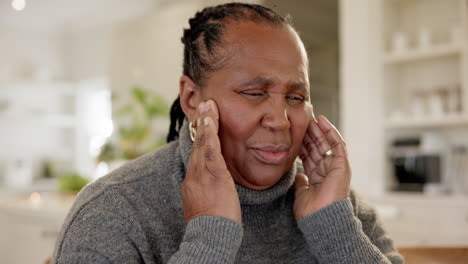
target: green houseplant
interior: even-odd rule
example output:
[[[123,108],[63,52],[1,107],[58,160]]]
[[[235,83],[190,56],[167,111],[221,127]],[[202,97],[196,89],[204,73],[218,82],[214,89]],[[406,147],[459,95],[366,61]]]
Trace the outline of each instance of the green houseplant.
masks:
[[[152,151],[165,144],[164,138],[157,136],[156,129],[156,119],[160,117],[168,117],[169,107],[165,100],[160,95],[153,91],[146,90],[139,86],[134,86],[131,90],[131,101],[126,105],[114,112],[114,120],[117,121],[118,127],[115,136],[103,146],[98,157],[98,161],[126,160],[130,160]],[[113,100],[117,99],[117,95],[114,95]]]
[[[59,189],[61,192],[68,193],[76,193],[80,191],[83,187],[87,185],[90,181],[89,179],[82,176],[78,173],[74,172],[70,172],[58,178]]]

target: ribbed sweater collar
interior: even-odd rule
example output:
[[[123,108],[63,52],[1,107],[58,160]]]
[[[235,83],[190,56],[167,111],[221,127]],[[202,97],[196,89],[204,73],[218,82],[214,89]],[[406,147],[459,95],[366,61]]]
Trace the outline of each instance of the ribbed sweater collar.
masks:
[[[296,173],[296,164],[294,164],[293,168],[286,173],[276,184],[269,188],[264,190],[259,191],[250,189],[242,186],[236,183],[236,188],[238,192],[241,204],[248,205],[253,205],[264,204],[269,203],[286,194],[289,189],[292,185],[294,181],[294,177]],[[189,132],[189,128],[187,120],[185,120],[181,129],[178,141],[179,141],[179,152],[182,157],[182,160],[185,171],[186,171],[190,154],[192,150],[192,142],[190,138]]]

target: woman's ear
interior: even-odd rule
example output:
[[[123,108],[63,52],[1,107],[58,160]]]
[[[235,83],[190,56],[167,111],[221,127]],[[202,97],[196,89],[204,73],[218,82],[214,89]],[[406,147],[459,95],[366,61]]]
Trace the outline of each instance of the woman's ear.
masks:
[[[180,90],[180,103],[183,110],[189,121],[194,122],[197,117],[197,108],[201,98],[200,91],[199,87],[195,83],[190,77],[186,75],[182,75],[179,82]]]

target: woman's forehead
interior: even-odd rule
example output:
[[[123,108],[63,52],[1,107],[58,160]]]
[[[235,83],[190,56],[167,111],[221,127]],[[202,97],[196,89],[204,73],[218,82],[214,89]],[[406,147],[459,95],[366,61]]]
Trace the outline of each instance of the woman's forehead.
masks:
[[[264,23],[256,23],[248,22],[232,23],[226,29],[223,41],[226,54],[233,63],[236,60],[243,60],[252,61],[256,59],[262,59],[266,61],[271,60],[271,62],[282,60],[283,63],[290,63],[294,65],[302,64],[307,66],[307,55],[302,42],[294,30],[286,26],[277,26]]]
[[[268,43],[271,45],[279,44],[286,45],[290,45],[290,48],[299,48],[301,41],[296,32],[288,25],[273,25],[266,23],[257,23],[249,21],[242,21],[235,23],[229,23],[226,28],[223,38],[226,42],[224,43],[250,44],[254,42],[261,42]]]

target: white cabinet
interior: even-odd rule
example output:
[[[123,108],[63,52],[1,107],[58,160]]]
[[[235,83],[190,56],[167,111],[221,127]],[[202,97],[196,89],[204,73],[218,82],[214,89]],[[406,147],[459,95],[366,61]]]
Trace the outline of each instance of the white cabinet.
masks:
[[[381,55],[378,60],[380,70],[381,82],[382,110],[383,126],[379,128],[382,132],[384,137],[383,144],[384,159],[382,171],[385,171],[384,190],[391,190],[393,186],[393,174],[390,162],[391,145],[396,138],[407,137],[420,137],[428,132],[435,133],[444,139],[446,146],[442,151],[443,159],[442,170],[440,174],[442,181],[447,181],[450,176],[449,168],[450,164],[449,155],[455,145],[463,145],[468,146],[468,141],[464,135],[468,134],[468,25],[467,21],[468,9],[468,4],[466,0],[450,0],[446,1],[430,0],[413,0],[409,1],[393,0],[380,0],[376,10],[380,16],[380,34],[378,34]]]
[[[3,106],[0,112],[0,121],[2,128],[2,134],[1,143],[4,150],[0,152],[2,156],[22,155],[19,153],[25,153],[30,156],[39,155],[60,155],[68,157],[73,156],[74,146],[73,137],[67,137],[75,133],[77,122],[77,106],[78,94],[76,85],[72,83],[53,82],[55,83],[18,83],[0,84],[0,102]]]
[[[342,105],[341,116],[343,132],[348,144],[354,175],[353,182],[358,190],[373,196],[393,190],[395,180],[390,159],[392,143],[396,138],[407,137],[421,137],[428,132],[438,133],[445,141],[448,153],[457,145],[468,145],[468,65],[468,4],[466,0],[449,0],[445,1],[431,0],[357,0],[352,3],[342,0],[340,4],[341,40],[341,101]],[[445,169],[441,173],[443,179],[449,173]]]
[[[70,197],[52,196],[44,196],[41,201],[32,201],[24,197],[25,198],[14,196],[0,202],[0,263],[19,264],[32,264],[43,263],[52,256],[53,251],[57,237],[64,219],[71,205],[72,200]]]
[[[375,205],[386,230],[394,241],[397,247],[434,246],[464,246],[468,245],[468,205],[466,202],[467,197],[420,197],[419,195],[401,194],[396,194],[376,199],[370,201]]]
[[[346,140],[353,172],[352,187],[365,196],[374,204],[387,209],[382,211],[386,228],[400,246],[434,245],[468,245],[468,196],[439,196],[432,198],[422,194],[394,194],[395,180],[391,160],[392,144],[396,138],[412,136],[421,137],[429,132],[441,134],[449,151],[456,145],[468,145],[468,2],[464,0],[358,0],[354,1],[340,0],[341,108],[340,116],[342,131]],[[442,169],[442,179],[450,174],[447,169]],[[437,96],[447,97],[450,92],[450,99],[443,99],[442,106]],[[468,182],[468,170],[464,176]]]
[[[0,84],[0,124],[1,128],[0,135],[0,159],[4,164],[4,174],[15,174],[15,171],[8,171],[9,167],[20,162],[27,164],[35,176],[39,176],[41,164],[44,160],[54,160],[62,162],[71,170],[76,168],[75,164],[78,148],[77,140],[83,131],[79,128],[78,107],[79,94],[76,84],[65,82],[19,82]],[[9,178],[12,175],[4,175]]]
[[[51,223],[50,220],[44,219],[38,219],[34,217],[27,218],[10,214],[2,214],[2,226],[6,227],[2,234],[1,256],[2,263],[21,264],[32,263],[45,263],[46,260],[51,257],[53,250],[55,241],[59,231],[59,227]]]
[[[51,161],[63,168],[58,174],[76,171],[87,177],[92,177],[94,170],[94,158],[98,153],[101,145],[112,132],[111,105],[111,97],[107,81],[104,77],[93,80],[77,82],[28,82],[0,83],[0,186],[7,181],[1,181],[8,176],[19,177],[17,172],[13,171],[8,168],[29,167],[35,179],[41,176],[41,168],[44,161]],[[28,183],[24,181],[24,187],[28,187]]]

